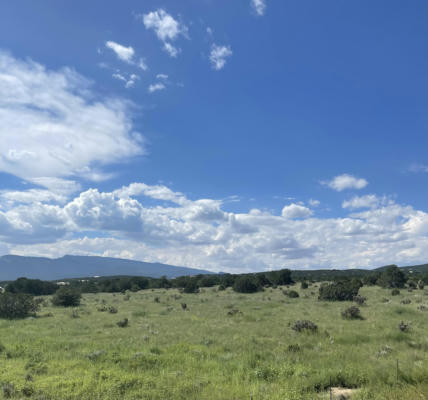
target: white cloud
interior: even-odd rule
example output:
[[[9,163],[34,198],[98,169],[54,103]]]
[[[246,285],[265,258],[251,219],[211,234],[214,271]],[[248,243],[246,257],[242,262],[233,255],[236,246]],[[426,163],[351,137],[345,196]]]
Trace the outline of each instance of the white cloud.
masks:
[[[265,12],[266,8],[266,1],[264,0],[251,0],[251,6],[255,13],[260,16],[263,16]]]
[[[320,205],[320,201],[315,199],[310,199],[308,202],[312,207],[316,207]]]
[[[358,178],[348,174],[343,174],[333,178],[331,181],[322,181],[321,183],[337,191],[342,191],[346,189],[361,189],[367,186],[369,182],[363,178]]]
[[[107,48],[113,50],[117,57],[121,60],[127,63],[135,66],[139,68],[144,71],[148,70],[148,66],[143,58],[141,58],[136,62],[134,58],[135,54],[135,50],[131,46],[127,47],[115,42],[111,41],[107,41],[105,44]],[[119,74],[114,74],[113,77],[117,79],[121,79],[119,77],[114,75],[121,75]],[[105,68],[106,64],[105,63],[101,63],[100,66]]]
[[[372,194],[368,195],[362,196],[356,196],[350,199],[351,200],[346,200],[342,203],[342,207],[345,208],[351,209],[368,208],[374,208],[378,206],[381,202],[385,203],[387,199],[383,198],[384,199],[379,199],[376,195]]]
[[[142,137],[133,130],[129,102],[116,98],[98,98],[91,88],[91,83],[76,72],[68,68],[64,68],[58,71],[51,71],[30,60],[22,61],[0,51],[0,91],[2,95],[0,101],[0,171],[8,173],[33,182],[47,182],[54,179],[78,176],[93,180],[97,180],[109,177],[101,169],[103,165],[122,161],[130,157],[143,154]]]
[[[299,204],[292,203],[292,204],[285,206],[282,210],[282,215],[283,217],[292,219],[295,218],[306,218],[312,215],[313,213],[310,209],[306,207]]]
[[[113,41],[107,41],[105,44],[107,48],[113,50],[117,57],[121,60],[128,63],[132,63],[133,62],[133,58],[135,54],[135,51],[131,46],[127,47]]]
[[[163,49],[172,57],[175,58],[181,51],[181,49],[175,47],[169,43],[165,41]]]
[[[266,211],[252,210],[246,213],[224,212],[222,201],[211,199],[190,200],[182,193],[174,191],[163,185],[147,185],[143,183],[135,183],[110,192],[101,192],[95,189],[86,190],[73,199],[62,205],[35,203],[24,204],[17,202],[6,211],[0,211],[0,248],[8,248],[14,254],[60,256],[68,253],[113,256],[206,268],[218,271],[250,271],[288,266],[298,268],[326,266],[333,267],[357,267],[386,265],[391,263],[410,264],[426,262],[426,255],[428,251],[428,214],[405,205],[398,205],[391,201],[379,203],[377,208],[373,208],[341,218],[308,218],[312,211],[298,203],[284,207],[283,216],[274,215]],[[91,238],[80,236],[81,232],[92,231]],[[146,198],[151,198],[149,207]]]
[[[146,29],[152,29],[156,34],[159,40],[163,42],[165,51],[172,57],[176,57],[181,50],[173,46],[170,42],[176,40],[181,35],[187,37],[187,32],[188,30],[186,26],[175,19],[163,9],[160,9],[143,15],[142,19]]]
[[[231,46],[219,46],[215,44],[213,44],[211,48],[211,50],[209,58],[213,69],[217,70],[221,70],[225,65],[226,63],[226,59],[232,55],[233,53],[230,47]]]
[[[114,78],[120,80],[124,82],[126,88],[130,88],[134,86],[136,81],[139,79],[140,79],[138,75],[134,74],[130,74],[127,79],[124,75],[123,75],[119,73],[116,73],[111,76]]]
[[[156,91],[164,90],[167,87],[162,83],[154,83],[149,85],[148,90],[151,94],[152,93]]]
[[[168,75],[166,74],[157,74],[156,77],[158,79],[166,80],[168,79]]]

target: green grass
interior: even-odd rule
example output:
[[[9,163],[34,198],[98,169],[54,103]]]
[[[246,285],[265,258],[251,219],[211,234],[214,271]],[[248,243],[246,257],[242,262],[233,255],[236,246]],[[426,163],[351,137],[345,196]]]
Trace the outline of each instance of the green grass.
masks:
[[[302,290],[296,286],[301,298],[291,299],[283,295],[280,289],[268,289],[262,293],[243,295],[228,290],[204,289],[198,294],[181,294],[176,290],[148,290],[130,294],[129,300],[122,294],[86,294],[78,311],[79,318],[73,318],[71,309],[43,306],[36,318],[14,321],[0,320],[0,343],[5,347],[0,352],[0,399],[13,386],[11,398],[58,399],[199,399],[251,399],[287,400],[310,399],[327,399],[330,377],[334,386],[358,388],[352,399],[426,399],[428,394],[428,312],[416,309],[421,304],[428,305],[428,296],[421,291],[408,292],[392,297],[389,291],[378,288],[361,288],[360,293],[368,298],[366,305],[360,307],[364,320],[345,320],[340,317],[341,311],[350,306],[350,302],[318,302],[316,287]],[[310,319],[318,325],[318,333],[297,333],[290,328],[298,319]],[[117,314],[97,311],[103,301],[119,309]],[[408,333],[399,332],[398,323],[411,320],[411,329]],[[130,327],[120,328],[115,322],[129,318]],[[399,359],[400,372],[398,382],[396,375],[396,359]],[[410,298],[413,303],[406,305],[399,304],[403,298]],[[239,309],[242,313],[227,315],[231,309]],[[187,303],[188,311],[182,310],[181,303]],[[388,303],[381,302],[384,297],[391,299]],[[154,301],[155,296],[161,298],[159,303]]]

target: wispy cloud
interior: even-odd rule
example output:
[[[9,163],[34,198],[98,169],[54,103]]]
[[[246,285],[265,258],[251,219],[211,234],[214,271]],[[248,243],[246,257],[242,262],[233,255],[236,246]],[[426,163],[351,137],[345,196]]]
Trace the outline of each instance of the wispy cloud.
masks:
[[[209,58],[213,69],[217,70],[221,70],[225,65],[226,63],[226,59],[231,56],[232,56],[233,53],[230,47],[231,46],[219,46],[215,44],[213,44],[211,48],[211,50]]]
[[[0,170],[27,180],[52,183],[52,178],[77,176],[98,180],[108,176],[101,170],[105,163],[118,162],[144,152],[140,135],[133,131],[129,102],[116,98],[98,98],[91,88],[91,82],[70,68],[64,68],[58,71],[52,71],[31,60],[20,60],[0,51],[0,91],[2,95],[0,106]]]
[[[148,88],[148,92],[151,93],[155,92],[156,91],[164,90],[166,87],[163,83],[157,82],[159,83],[150,84]]]
[[[134,57],[136,53],[135,52],[134,48],[130,46],[128,47],[122,45],[113,41],[106,41],[105,46],[113,51],[120,60],[132,65],[134,65],[143,70],[146,71],[148,68],[143,58],[141,58],[137,61],[135,61]]]
[[[254,11],[258,16],[262,16],[265,14],[266,8],[266,0],[251,0],[251,6]]]
[[[123,75],[119,73],[116,73],[111,76],[114,78],[120,80],[124,82],[126,88],[130,88],[134,86],[136,81],[139,79],[140,79],[138,75],[134,74],[130,74],[127,79],[124,75]]]

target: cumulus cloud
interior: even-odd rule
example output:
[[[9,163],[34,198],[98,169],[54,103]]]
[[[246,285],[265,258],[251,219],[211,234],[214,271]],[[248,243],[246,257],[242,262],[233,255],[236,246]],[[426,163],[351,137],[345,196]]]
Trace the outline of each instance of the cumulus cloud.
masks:
[[[215,44],[213,44],[211,48],[211,50],[209,58],[213,69],[217,70],[221,70],[225,65],[226,63],[226,59],[231,56],[232,56],[233,53],[230,47],[231,46],[219,46]]]
[[[163,42],[165,51],[172,57],[176,57],[181,50],[175,47],[171,43],[171,41],[175,41],[180,35],[187,37],[188,28],[162,9],[158,9],[142,16],[142,19],[146,29],[150,29],[154,31],[159,39]]]
[[[361,189],[367,186],[368,184],[367,180],[363,178],[358,178],[353,176],[349,174],[343,174],[333,178],[332,180],[328,181],[322,181],[321,183],[331,188],[332,189],[340,192],[346,189]]]
[[[164,90],[166,87],[163,83],[157,82],[159,83],[150,84],[148,88],[149,93],[152,93],[156,91]]]
[[[0,121],[0,171],[8,173],[43,186],[64,181],[57,180],[77,176],[92,180],[99,180],[110,176],[102,171],[103,165],[121,161],[127,158],[143,154],[142,136],[133,130],[130,103],[118,98],[98,98],[92,90],[90,82],[70,68],[53,71],[48,70],[41,65],[30,60],[19,60],[4,52],[0,52]]]
[[[306,218],[312,215],[314,213],[310,209],[302,205],[293,203],[292,204],[285,206],[282,210],[282,216],[286,218]]]
[[[315,199],[310,199],[308,202],[312,207],[316,207],[320,205],[320,201]]]
[[[266,8],[266,1],[264,0],[251,0],[251,6],[253,10],[257,15],[262,16],[264,15]]]
[[[166,74],[164,74],[160,73],[162,74],[157,74],[156,77],[157,79],[166,80],[168,79],[168,75]]]
[[[362,196],[356,196],[350,199],[351,200],[346,200],[342,203],[342,207],[345,208],[351,209],[368,208],[374,208],[378,206],[381,202],[385,203],[387,199],[383,198],[384,199],[379,199],[376,195],[372,194],[368,195]]]
[[[325,266],[334,267],[362,267],[386,265],[392,263],[409,264],[426,262],[426,255],[428,251],[428,214],[406,205],[400,205],[390,201],[379,201],[377,205],[341,218],[318,218],[311,215],[311,210],[300,204],[291,204],[285,207],[281,216],[255,209],[248,212],[236,213],[223,211],[223,201],[214,199],[192,199],[163,185],[149,185],[137,182],[110,192],[102,192],[96,189],[90,189],[82,192],[64,204],[51,204],[56,200],[48,198],[27,204],[18,200],[6,210],[0,210],[0,246],[16,254],[59,256],[69,253],[114,256],[207,268],[217,271],[251,271],[285,267],[301,268]],[[81,233],[92,231],[90,238]]]

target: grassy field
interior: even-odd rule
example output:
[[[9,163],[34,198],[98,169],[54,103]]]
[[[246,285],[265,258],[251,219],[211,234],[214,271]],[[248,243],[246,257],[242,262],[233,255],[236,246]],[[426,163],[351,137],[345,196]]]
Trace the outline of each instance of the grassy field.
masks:
[[[298,289],[301,298],[290,299],[278,288],[255,294],[241,295],[230,290],[219,291],[215,288],[204,289],[198,294],[181,294],[176,290],[150,290],[124,294],[85,294],[80,307],[73,309],[51,307],[48,297],[37,318],[12,321],[0,320],[0,397],[46,399],[240,399],[328,399],[330,377],[334,387],[354,388],[352,399],[428,399],[428,311],[417,309],[422,305],[428,306],[428,295],[421,291],[402,290],[399,296],[391,296],[389,291],[377,287],[361,288],[360,293],[368,298],[367,304],[360,307],[363,320],[343,320],[340,312],[350,306],[351,302],[321,302],[317,300],[318,288],[313,286],[305,290]],[[291,329],[293,322],[307,318],[318,325],[317,333],[298,333]],[[400,321],[410,321],[410,332],[402,332],[397,328]],[[117,314],[97,311],[104,305],[118,308]],[[119,327],[116,323],[126,317],[129,321],[129,327]],[[412,300],[411,304],[400,304],[404,298]],[[187,303],[187,310],[182,309],[181,303]],[[399,364],[398,381],[396,363],[398,358]]]

